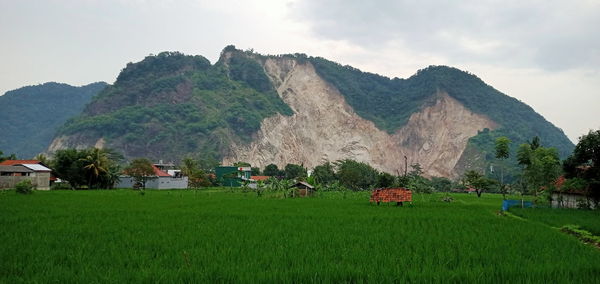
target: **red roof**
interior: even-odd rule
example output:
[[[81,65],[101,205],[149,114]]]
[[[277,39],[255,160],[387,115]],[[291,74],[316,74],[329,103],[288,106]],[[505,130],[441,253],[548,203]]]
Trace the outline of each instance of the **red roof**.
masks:
[[[256,181],[260,181],[263,180],[261,181],[267,180],[271,177],[269,176],[251,176],[251,180],[252,179]]]
[[[154,165],[152,165],[155,175],[161,177],[161,176],[164,177],[170,177],[172,176],[167,173],[161,170],[157,167]]]
[[[1,162],[0,165],[11,165],[28,164],[41,164],[41,161],[37,160],[8,160]]]

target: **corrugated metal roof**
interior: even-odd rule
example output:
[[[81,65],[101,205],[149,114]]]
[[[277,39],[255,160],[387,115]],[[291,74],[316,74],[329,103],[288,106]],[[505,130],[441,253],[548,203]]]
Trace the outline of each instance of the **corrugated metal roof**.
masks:
[[[0,172],[10,172],[14,173],[19,172],[21,173],[26,172],[32,172],[34,171],[22,166],[0,165]]]
[[[21,165],[29,169],[33,170],[37,172],[51,172],[51,169],[48,168],[42,165],[38,164],[23,164]]]

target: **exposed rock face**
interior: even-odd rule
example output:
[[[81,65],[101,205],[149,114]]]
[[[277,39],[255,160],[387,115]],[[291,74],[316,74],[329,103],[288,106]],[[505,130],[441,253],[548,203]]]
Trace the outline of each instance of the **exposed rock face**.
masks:
[[[268,58],[264,64],[264,68],[276,87],[279,95],[293,110],[295,114],[291,116],[277,115],[264,120],[259,131],[250,145],[234,145],[230,154],[224,158],[223,164],[230,164],[237,161],[245,161],[260,167],[273,163],[281,167],[288,163],[302,164],[310,169],[326,161],[334,161],[342,159],[352,159],[368,163],[382,171],[396,173],[404,170],[404,156],[407,156],[409,164],[420,163],[428,176],[452,176],[454,168],[466,146],[469,138],[477,134],[477,131],[486,128],[494,129],[497,125],[486,117],[473,113],[441,90],[433,97],[432,101],[419,112],[412,115],[405,126],[392,135],[377,128],[373,123],[358,116],[346,102],[341,94],[317,74],[310,63],[300,64],[292,58]]]
[[[57,150],[73,148],[78,149],[85,149],[93,146],[93,147],[101,149],[105,147],[106,142],[104,138],[100,138],[96,140],[82,135],[75,134],[70,136],[61,136],[54,138],[54,139],[48,148],[46,152],[47,154],[51,154],[57,151]]]

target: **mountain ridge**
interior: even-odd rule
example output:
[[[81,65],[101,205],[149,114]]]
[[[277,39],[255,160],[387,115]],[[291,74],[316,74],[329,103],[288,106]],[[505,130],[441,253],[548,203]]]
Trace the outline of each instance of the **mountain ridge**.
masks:
[[[0,105],[4,106],[0,116],[0,148],[5,154],[14,153],[19,157],[30,158],[39,153],[44,152],[48,144],[52,141],[56,129],[68,119],[80,113],[83,108],[91,99],[94,95],[108,85],[104,82],[98,82],[80,86],[72,86],[67,84],[54,82],[48,82],[43,84],[28,86],[9,91],[0,97]]]
[[[127,64],[114,84],[95,97],[80,116],[69,121],[59,131],[49,151],[67,147],[81,147],[95,145],[102,139],[104,145],[123,150],[126,157],[145,156],[157,159],[180,159],[186,156],[201,157],[227,161],[236,148],[255,142],[266,119],[276,116],[291,117],[296,113],[293,104],[285,103],[287,90],[280,90],[281,83],[285,81],[286,72],[269,72],[267,63],[281,59],[277,67],[284,71],[308,64],[313,68],[317,77],[331,87],[326,93],[337,92],[347,104],[351,112],[372,123],[380,130],[393,134],[407,124],[412,116],[435,104],[437,94],[444,93],[466,107],[470,112],[490,118],[498,128],[478,129],[455,154],[462,156],[466,147],[474,147],[485,157],[489,156],[489,140],[473,139],[482,133],[505,134],[514,141],[513,148],[537,135],[550,146],[556,146],[564,157],[574,146],[562,132],[522,102],[501,93],[472,74],[448,66],[432,66],[422,69],[407,79],[391,78],[366,72],[317,57],[310,57],[303,54],[263,55],[229,46],[222,51],[219,61],[212,65],[204,57],[184,55],[176,52],[164,53],[147,57],[140,62]],[[299,141],[297,147],[301,148],[318,141]],[[285,155],[285,149],[279,149],[281,155]],[[405,139],[407,146],[413,140]],[[167,144],[179,150],[168,149]],[[427,135],[422,133],[419,141]]]

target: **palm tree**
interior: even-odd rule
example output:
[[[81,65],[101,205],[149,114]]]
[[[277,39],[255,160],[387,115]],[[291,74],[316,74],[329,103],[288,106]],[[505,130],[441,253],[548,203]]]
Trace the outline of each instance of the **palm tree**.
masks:
[[[100,175],[108,172],[108,168],[110,164],[110,161],[105,151],[97,148],[93,148],[88,154],[85,158],[79,159],[85,163],[83,168],[89,171],[88,188],[91,188],[92,182],[93,180],[98,178]]]

